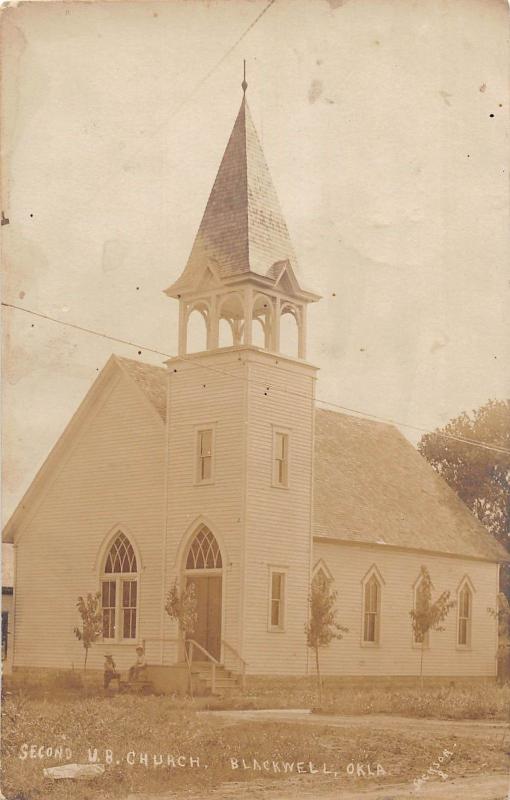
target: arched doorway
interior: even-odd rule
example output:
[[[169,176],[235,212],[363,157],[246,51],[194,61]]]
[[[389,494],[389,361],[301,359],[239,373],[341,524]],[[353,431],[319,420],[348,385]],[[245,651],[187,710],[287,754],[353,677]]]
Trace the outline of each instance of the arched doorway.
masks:
[[[220,661],[221,651],[222,586],[222,558],[218,543],[211,531],[205,525],[201,525],[195,534],[185,555],[184,570],[186,585],[193,584],[197,603],[197,621],[194,633],[189,636],[215,658]],[[206,658],[199,650],[194,649],[194,660],[202,660]]]

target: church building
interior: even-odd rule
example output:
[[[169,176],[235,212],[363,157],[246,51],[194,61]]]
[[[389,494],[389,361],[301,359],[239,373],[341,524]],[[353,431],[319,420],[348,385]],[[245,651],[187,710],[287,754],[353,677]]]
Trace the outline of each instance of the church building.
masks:
[[[103,638],[90,649],[88,665],[101,670],[104,653],[111,653],[121,670],[134,662],[136,645],[143,644],[148,664],[167,668],[184,662],[184,646],[175,624],[165,612],[165,596],[172,585],[194,583],[198,618],[192,638],[195,660],[221,665],[234,676],[304,676],[316,668],[305,638],[311,581],[320,570],[337,592],[338,621],[349,631],[323,651],[323,673],[336,676],[401,677],[419,674],[421,644],[414,640],[410,615],[420,593],[420,567],[426,566],[432,579],[434,596],[447,589],[456,603],[440,632],[429,632],[424,653],[424,675],[438,677],[492,677],[496,676],[497,623],[487,610],[496,607],[499,563],[508,556],[454,493],[395,427],[317,407],[315,397],[318,368],[307,361],[307,308],[321,298],[302,284],[286,225],[244,95],[186,267],[165,292],[180,309],[177,354],[159,367],[113,355],[100,373],[6,526],[3,538],[15,548],[14,637],[9,644],[14,668],[69,668],[83,664],[83,649],[72,631],[80,622],[76,608],[77,596],[101,592]],[[202,350],[190,353],[190,328],[197,317],[207,330]],[[287,356],[282,345],[283,330],[295,332],[295,353]]]

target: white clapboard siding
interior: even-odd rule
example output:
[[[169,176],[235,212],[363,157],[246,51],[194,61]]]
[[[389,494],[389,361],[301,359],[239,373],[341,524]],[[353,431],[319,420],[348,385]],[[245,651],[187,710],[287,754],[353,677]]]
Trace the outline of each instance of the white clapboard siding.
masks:
[[[421,648],[413,645],[410,612],[413,606],[413,587],[424,564],[428,569],[434,586],[433,599],[444,590],[450,590],[452,599],[457,600],[457,590],[464,577],[468,576],[474,588],[470,648],[457,648],[457,607],[451,610],[444,623],[445,631],[429,633],[429,646],[424,655],[424,674],[432,676],[494,676],[496,672],[497,624],[487,609],[495,607],[498,582],[498,564],[483,561],[401,550],[397,548],[322,541],[314,542],[314,564],[321,558],[334,579],[333,587],[337,592],[338,621],[350,630],[341,641],[333,641],[321,654],[322,667],[325,674],[353,676],[362,675],[418,675]],[[362,580],[374,564],[384,582],[382,586],[380,640],[377,646],[362,644]]]
[[[313,405],[315,370],[307,365],[278,360],[261,354],[249,364],[246,530],[246,567],[244,631],[243,651],[251,674],[301,674],[306,671],[307,652],[304,643],[304,627],[307,611],[311,540],[311,487],[314,417]],[[283,630],[271,630],[269,625],[270,567],[285,571],[285,602]],[[281,429],[289,433],[289,465],[288,488],[273,486],[273,431]]]
[[[117,367],[108,385],[61,455],[60,462],[44,489],[44,493],[30,517],[15,537],[17,554],[15,643],[15,666],[61,667],[82,666],[84,648],[75,638],[73,629],[80,621],[75,605],[78,596],[99,589],[99,555],[107,537],[119,525],[132,540],[141,556],[139,637],[160,635],[162,596],[162,552],[164,517],[164,465],[165,447],[164,424],[130,380]],[[94,645],[89,654],[90,667],[101,667],[103,652],[112,652],[119,666],[124,667],[133,660],[135,644],[114,644],[109,642]]]
[[[242,620],[239,613],[240,575],[243,522],[243,497],[244,475],[243,454],[245,431],[244,414],[244,365],[236,358],[228,358],[214,360],[215,370],[210,370],[199,357],[190,362],[179,362],[177,367],[170,366],[168,459],[168,534],[166,567],[169,584],[182,573],[188,547],[199,525],[205,522],[216,538],[222,551],[223,571],[222,638],[238,651],[241,642]],[[201,485],[196,483],[196,435],[198,426],[211,427],[215,429],[214,463],[214,479],[212,483]]]

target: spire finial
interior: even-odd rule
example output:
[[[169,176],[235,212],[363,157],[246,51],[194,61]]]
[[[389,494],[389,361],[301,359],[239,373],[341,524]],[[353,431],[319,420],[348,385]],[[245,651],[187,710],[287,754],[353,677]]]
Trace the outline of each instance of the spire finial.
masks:
[[[243,60],[243,80],[241,85],[243,90],[243,96],[245,95],[248,85],[246,79],[246,60]]]

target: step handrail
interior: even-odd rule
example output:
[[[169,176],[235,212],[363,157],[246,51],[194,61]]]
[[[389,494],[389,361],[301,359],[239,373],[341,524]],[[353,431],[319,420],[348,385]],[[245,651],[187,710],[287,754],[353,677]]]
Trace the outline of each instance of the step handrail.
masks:
[[[240,655],[236,649],[225,640],[222,640],[223,646],[227,648],[241,663],[241,688],[244,693],[245,687],[245,675],[247,663]]]
[[[216,675],[216,666],[220,666],[220,662],[210,653],[201,645],[193,639],[187,638],[185,642],[186,653],[187,651],[187,644],[190,643],[191,647],[191,652],[189,656],[189,662],[192,663],[193,657],[193,651],[195,647],[206,656],[209,661],[211,661],[212,666],[211,685],[211,691],[213,695],[215,693]]]

